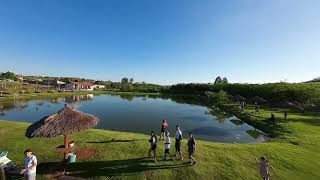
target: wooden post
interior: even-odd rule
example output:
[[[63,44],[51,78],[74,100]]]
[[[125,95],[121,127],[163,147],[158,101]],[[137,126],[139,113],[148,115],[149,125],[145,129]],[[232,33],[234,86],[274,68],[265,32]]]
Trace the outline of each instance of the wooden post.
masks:
[[[64,157],[65,161],[68,157],[68,153],[70,152],[67,151],[68,147],[68,139],[66,133],[64,136],[64,144],[65,148]]]

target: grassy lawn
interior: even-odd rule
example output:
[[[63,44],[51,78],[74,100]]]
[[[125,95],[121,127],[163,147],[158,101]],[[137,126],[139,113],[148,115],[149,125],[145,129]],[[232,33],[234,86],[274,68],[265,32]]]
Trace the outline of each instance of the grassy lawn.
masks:
[[[317,171],[320,166],[320,119],[319,115],[313,114],[304,114],[289,112],[289,120],[285,122],[281,122],[276,126],[281,126],[283,131],[278,138],[274,138],[271,142],[258,144],[229,144],[198,141],[196,156],[199,162],[196,166],[189,166],[188,161],[160,161],[156,164],[150,161],[145,159],[149,146],[146,135],[122,132],[117,132],[102,130],[90,130],[72,135],[72,137],[76,142],[78,149],[96,149],[96,154],[89,159],[79,161],[66,169],[73,175],[86,178],[105,179],[110,176],[116,179],[258,179],[258,170],[254,159],[266,153],[269,155],[271,163],[277,170],[278,176],[273,175],[273,179],[320,179],[320,175]],[[0,121],[0,148],[9,151],[8,157],[21,165],[24,158],[22,153],[25,148],[32,148],[40,163],[52,162],[52,167],[57,167],[56,162],[62,158],[62,155],[54,151],[55,147],[62,144],[63,138],[61,137],[49,139],[28,139],[23,136],[29,123],[21,123],[5,121]],[[278,117],[282,117],[282,110],[276,109],[262,109],[260,112],[252,115],[252,121],[260,121],[269,117],[271,112]],[[39,178],[46,178],[49,169],[38,167]],[[158,155],[160,159],[164,151],[163,141],[159,141]],[[187,154],[185,146],[184,153],[185,159],[187,159]],[[185,139],[182,146],[186,145]],[[173,154],[174,148],[170,150]]]

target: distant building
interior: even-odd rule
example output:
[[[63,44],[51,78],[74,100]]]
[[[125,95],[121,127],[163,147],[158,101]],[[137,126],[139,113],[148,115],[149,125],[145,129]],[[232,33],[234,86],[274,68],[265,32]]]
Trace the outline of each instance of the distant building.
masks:
[[[94,89],[105,89],[105,85],[99,85],[95,84],[94,87]]]
[[[23,75],[17,75],[16,78],[17,80],[23,82],[24,80],[24,79]]]
[[[84,91],[92,91],[94,90],[96,85],[94,83],[90,82],[69,82],[71,83],[67,83],[65,86],[65,89],[68,90]]]
[[[64,87],[64,86],[66,83],[62,81],[54,80],[43,80],[42,84],[45,85],[46,85],[58,88],[60,89],[60,88]]]

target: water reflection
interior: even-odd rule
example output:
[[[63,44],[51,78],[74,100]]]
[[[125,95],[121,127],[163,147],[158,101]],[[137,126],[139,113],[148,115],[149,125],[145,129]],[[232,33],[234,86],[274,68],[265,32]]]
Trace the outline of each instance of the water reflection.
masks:
[[[58,101],[60,101],[64,98],[52,98],[48,101],[52,104],[56,104],[60,102]]]
[[[231,118],[232,116],[233,118],[233,114],[230,114],[219,108],[219,107],[214,106],[208,110],[210,111],[206,113],[213,115],[214,117],[215,115],[215,120],[216,120],[220,123],[224,123],[226,120]]]
[[[173,135],[175,131],[175,125],[179,124],[184,132],[184,137],[187,138],[188,132],[192,131],[197,139],[222,142],[234,143],[244,143],[262,141],[264,137],[258,136],[253,136],[250,130],[254,130],[254,128],[220,109],[215,107],[209,109],[205,106],[198,104],[205,103],[199,99],[201,97],[180,96],[176,96],[142,95],[134,96],[125,94],[119,95],[100,95],[94,96],[91,94],[87,95],[76,95],[65,97],[53,98],[49,98],[42,100],[33,100],[22,103],[0,103],[0,111],[1,119],[35,122],[43,117],[56,112],[63,108],[63,104],[67,103],[81,111],[95,115],[101,120],[96,128],[104,129],[149,134],[153,129],[159,134],[160,127],[159,122],[163,119],[167,119],[169,123],[169,130]]]
[[[45,103],[41,101],[42,102],[37,102],[36,104],[37,106],[41,106]]]
[[[122,94],[120,96],[121,98],[130,102],[136,97],[132,95]]]
[[[17,106],[18,111],[22,111],[29,106],[28,105],[27,103],[19,102],[21,103],[16,103],[16,108]]]
[[[257,142],[265,142],[270,140],[270,137],[269,137],[264,133],[261,131],[259,131],[256,129],[252,130],[247,130],[246,133],[252,137],[256,139]]]
[[[229,121],[238,126],[245,124],[244,123],[244,122],[240,120],[236,119],[231,120]]]
[[[76,102],[87,101],[92,100],[94,96],[93,94],[87,94],[85,95],[74,95],[65,97],[64,100],[65,102],[71,104]]]
[[[0,110],[6,110],[15,109],[16,108],[16,104],[14,103],[1,103],[0,106]]]

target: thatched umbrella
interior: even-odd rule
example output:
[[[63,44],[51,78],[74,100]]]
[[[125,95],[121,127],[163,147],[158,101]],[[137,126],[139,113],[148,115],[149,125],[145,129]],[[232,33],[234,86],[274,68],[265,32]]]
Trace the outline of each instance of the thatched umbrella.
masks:
[[[65,107],[53,115],[47,116],[36,122],[28,127],[25,135],[29,138],[38,137],[49,138],[64,135],[64,144],[65,152],[64,150],[65,159],[67,158],[68,148],[68,140],[67,136],[69,134],[77,132],[91,128],[96,126],[99,120],[97,117],[75,110],[65,105]]]
[[[256,96],[252,98],[251,101],[253,102],[260,103],[258,104],[262,103],[266,103],[268,101],[263,98],[258,96]]]

